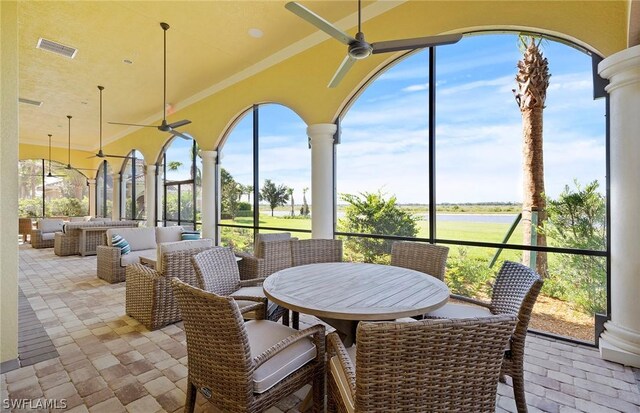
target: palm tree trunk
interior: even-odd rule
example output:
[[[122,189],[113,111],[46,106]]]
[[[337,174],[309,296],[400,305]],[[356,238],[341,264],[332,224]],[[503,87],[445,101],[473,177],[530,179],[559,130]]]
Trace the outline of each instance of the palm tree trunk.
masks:
[[[543,142],[543,108],[537,106],[522,111],[523,129],[523,208],[522,213],[523,235],[523,245],[529,245],[546,246],[546,236],[535,229],[542,225],[546,219],[546,207],[544,181]],[[536,270],[543,277],[547,275],[547,258],[545,252],[536,252]],[[531,251],[523,251],[522,263],[530,266],[532,253]],[[532,212],[537,212],[536,228],[532,226]]]

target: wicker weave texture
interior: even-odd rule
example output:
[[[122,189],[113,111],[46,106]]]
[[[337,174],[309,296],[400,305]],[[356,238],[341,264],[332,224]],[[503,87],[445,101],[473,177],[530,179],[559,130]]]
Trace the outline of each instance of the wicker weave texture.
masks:
[[[328,239],[309,239],[305,240],[291,241],[292,266],[298,266],[317,263],[334,262],[342,262],[343,258],[343,249],[342,240]]]
[[[31,218],[19,218],[19,230],[18,228],[19,235],[22,235],[23,242],[26,243],[27,241],[27,237],[31,235],[31,232],[33,228],[33,223]]]
[[[333,332],[328,338],[329,357],[338,356],[348,379],[357,412],[494,412],[498,382],[504,349],[516,323],[514,316],[502,315],[483,318],[458,320],[424,320],[410,323],[394,322],[373,323],[363,322],[358,326],[355,370],[337,336]],[[332,372],[329,372],[329,406],[344,411]]]
[[[56,232],[54,240],[54,251],[55,255],[60,256],[64,256],[75,255],[79,253],[79,237],[74,236],[70,236],[61,232]]]
[[[291,245],[291,240],[264,241],[261,248],[264,254],[264,258],[254,256],[250,254],[238,252],[237,255],[243,259],[239,262],[240,276],[242,280],[261,278],[265,278],[275,272],[292,266]]]
[[[223,247],[213,247],[213,248],[202,252],[192,257],[192,260],[196,275],[196,286],[201,289],[222,296],[228,296],[245,286],[260,286],[263,279],[247,280],[241,281],[238,266],[233,252],[231,248]],[[280,319],[286,310],[278,306],[274,306],[270,312],[267,305],[267,319],[274,321]],[[263,299],[266,306],[267,304],[266,296],[254,297],[257,300]]]
[[[449,251],[449,247],[440,246],[421,242],[397,241],[392,244],[391,261],[391,265],[416,270],[433,276],[443,281],[445,276],[447,256]]]
[[[54,239],[46,240],[42,240],[42,231],[38,229],[32,229],[30,238],[32,247],[37,249],[54,247]]]
[[[105,236],[106,230],[110,228],[137,227],[138,221],[118,221],[102,222],[96,221],[94,222],[73,222],[65,224],[65,233],[56,233],[54,249],[55,255],[62,256],[75,255],[80,254],[80,248],[81,228],[104,228],[104,231],[93,231],[85,233],[85,251],[97,251],[97,246],[106,245]]]
[[[115,283],[125,281],[125,268],[120,265],[121,252],[120,248],[103,245],[96,246],[97,256],[97,276],[102,279],[110,283]]]
[[[307,383],[313,382],[313,411],[317,413],[322,412],[324,407],[324,326],[318,325],[297,333],[276,344],[261,354],[252,356],[244,323],[237,305],[232,298],[219,296],[201,290],[174,279],[172,283],[183,316],[187,340],[188,362],[188,374],[187,397],[185,412],[193,411],[195,404],[195,393],[197,388],[214,406],[224,412],[263,412],[285,397],[291,394]],[[316,346],[317,354],[316,358],[285,378],[266,392],[259,394],[254,393],[252,380],[255,369],[280,351],[303,337],[309,337]]]
[[[161,256],[163,273],[159,273],[155,270],[137,263],[130,265],[126,267],[126,295],[125,299],[126,313],[137,320],[151,331],[181,320],[181,315],[170,284],[171,278],[175,277],[192,285],[196,285],[196,277],[194,268],[191,261],[191,257],[205,250],[207,248],[196,248],[187,250],[166,253]]]

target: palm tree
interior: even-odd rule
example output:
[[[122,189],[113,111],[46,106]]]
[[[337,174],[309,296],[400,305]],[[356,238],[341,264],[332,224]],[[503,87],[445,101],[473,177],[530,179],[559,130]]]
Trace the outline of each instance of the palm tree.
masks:
[[[243,187],[245,192],[244,192],[247,196],[247,202],[249,203],[251,202],[250,197],[250,196],[253,191],[253,186],[251,185],[247,185]]]
[[[293,188],[287,188],[287,194],[290,198],[291,200],[291,215],[292,217],[295,216],[294,207]]]
[[[183,164],[182,162],[178,161],[171,161],[167,164],[167,168],[171,171],[177,171]]]
[[[303,204],[301,208],[301,215],[305,216],[309,215],[309,208],[306,197],[306,193],[309,189],[310,188],[307,187],[303,188]]]
[[[548,61],[543,56],[539,47],[542,40],[529,36],[520,36],[520,40],[523,51],[523,59],[517,63],[518,71],[516,77],[517,89],[512,90],[522,115],[523,127],[523,174],[524,178],[522,219],[523,223],[523,240],[525,245],[532,245],[532,236],[536,236],[536,246],[546,246],[546,237],[543,232],[534,230],[537,234],[532,234],[532,211],[537,211],[537,226],[542,226],[547,217],[545,198],[543,152],[543,113],[550,76],[548,68]],[[547,274],[547,258],[545,253],[538,252],[536,262],[536,270],[544,278]],[[523,251],[523,262],[526,266],[531,264],[531,251]]]

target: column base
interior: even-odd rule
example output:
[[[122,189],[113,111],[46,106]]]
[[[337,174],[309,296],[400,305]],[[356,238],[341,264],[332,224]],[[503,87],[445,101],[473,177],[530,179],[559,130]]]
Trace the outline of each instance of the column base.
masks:
[[[599,341],[600,354],[603,359],[638,368],[640,368],[640,334],[634,332],[628,329],[618,326],[610,321],[605,324],[605,330],[602,334]]]

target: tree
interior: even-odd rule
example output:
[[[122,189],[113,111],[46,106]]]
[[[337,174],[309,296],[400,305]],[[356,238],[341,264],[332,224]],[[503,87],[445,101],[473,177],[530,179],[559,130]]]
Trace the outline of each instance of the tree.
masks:
[[[303,216],[308,216],[309,214],[309,208],[306,197],[306,193],[309,189],[310,188],[306,187],[304,188],[303,189],[303,204],[301,208],[300,214]]]
[[[181,166],[182,168],[183,163],[179,161],[170,161],[169,163],[168,161],[167,168],[171,171],[177,171]]]
[[[386,200],[379,190],[377,193],[361,193],[360,195],[342,194],[341,199],[349,204],[344,209],[345,215],[339,222],[342,232],[362,234],[369,234],[392,235],[408,237],[414,237],[418,234],[417,220],[412,214],[399,209],[395,195]],[[364,262],[376,262],[383,263],[390,252],[393,240],[388,240],[373,238],[348,237],[345,241],[346,248],[360,255]]]
[[[284,185],[276,186],[270,179],[266,179],[260,193],[260,200],[263,201],[263,200],[268,202],[271,210],[271,216],[274,216],[274,209],[279,206],[283,206],[289,199],[289,196],[287,192],[288,188]]]
[[[290,197],[291,201],[291,215],[292,217],[295,216],[294,207],[295,203],[294,202],[293,193],[294,189],[292,188],[287,188],[287,195]]]
[[[232,175],[225,169],[221,167],[221,210],[223,219],[235,219],[238,211],[238,202],[242,192],[240,184],[236,182]]]
[[[251,185],[246,185],[242,188],[244,188],[244,192],[247,196],[247,203],[251,203],[250,196],[253,191],[253,186]]]
[[[598,192],[599,185],[598,181],[593,181],[582,188],[578,182],[574,180],[575,190],[566,186],[557,200],[548,199],[548,218],[542,230],[557,247],[593,250],[604,250],[606,246],[606,206],[604,196]],[[601,257],[569,254],[560,254],[557,259],[550,263],[551,270],[544,288],[551,295],[576,303],[580,309],[589,314],[606,312],[606,260]]]
[[[532,235],[532,211],[537,211],[537,220],[538,226],[544,225],[547,215],[544,191],[543,134],[543,110],[545,106],[546,95],[550,77],[547,59],[543,57],[540,48],[541,39],[536,39],[530,36],[521,36],[520,41],[523,48],[523,59],[517,63],[518,71],[516,76],[517,88],[513,90],[516,102],[521,112],[523,125],[523,203],[522,207],[523,241],[525,245],[532,245],[532,236],[536,236],[536,246],[546,246],[546,235],[538,230],[536,235]],[[537,252],[536,270],[543,277],[547,277],[547,260],[546,253]],[[523,251],[523,261],[524,265],[531,265],[531,251]]]

